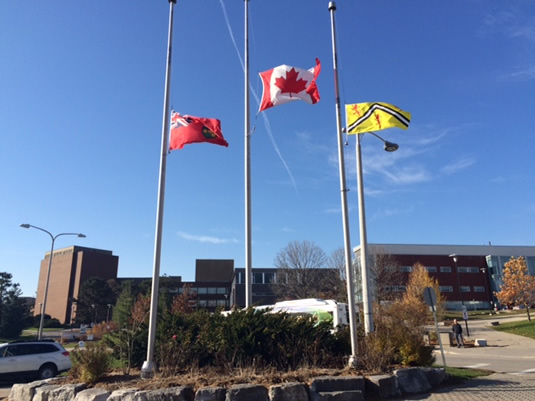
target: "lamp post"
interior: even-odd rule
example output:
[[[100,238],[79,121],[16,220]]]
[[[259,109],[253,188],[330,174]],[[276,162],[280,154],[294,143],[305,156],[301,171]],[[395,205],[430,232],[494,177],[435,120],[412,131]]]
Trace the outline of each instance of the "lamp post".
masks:
[[[360,249],[360,261],[362,286],[363,306],[365,333],[367,334],[374,331],[373,316],[373,310],[369,287],[369,278],[367,262],[367,238],[365,212],[365,208],[363,184],[363,175],[360,138],[362,134],[357,134],[356,155],[358,186],[359,225],[361,246]],[[384,142],[384,151],[391,152],[396,151],[400,146],[385,140],[381,137],[373,132],[367,132]]]
[[[95,304],[91,304],[91,311],[92,309],[91,318],[91,327],[93,327],[96,319],[96,315],[95,310],[96,305]]]
[[[459,274],[457,261],[458,261],[457,255],[456,254],[453,254],[449,255],[453,260],[454,261],[457,279],[459,292],[460,292],[461,302],[462,306],[464,306],[464,300],[462,290],[461,288]]]
[[[46,312],[46,307],[50,275],[52,263],[53,255],[55,240],[60,236],[72,235],[76,236],[80,238],[85,238],[86,236],[80,233],[62,233],[55,235],[44,229],[30,224],[21,224],[20,227],[25,228],[34,228],[38,230],[42,231],[46,233],[50,236],[51,240],[51,247],[49,260],[46,279],[45,288],[41,312],[40,322],[38,334],[38,340],[42,340],[42,333],[44,322],[44,316]]]
[[[460,284],[460,280],[458,268],[458,258],[456,254],[455,253],[448,256],[453,259],[455,266],[458,285],[458,286],[460,294],[462,306],[463,318],[465,322],[467,332],[467,336],[469,336],[469,330],[467,320],[467,314],[464,302],[463,292]]]
[[[492,312],[492,298],[490,294],[490,291],[487,290],[487,278],[485,274],[486,272],[486,268],[480,268],[480,270],[483,274],[484,286],[486,298],[487,296],[489,300],[489,307],[491,314]]]

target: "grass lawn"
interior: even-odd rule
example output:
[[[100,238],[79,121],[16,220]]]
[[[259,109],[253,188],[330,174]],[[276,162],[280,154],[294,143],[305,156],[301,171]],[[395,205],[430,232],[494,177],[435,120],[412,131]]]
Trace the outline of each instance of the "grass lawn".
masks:
[[[463,382],[467,380],[482,376],[489,376],[495,372],[487,370],[482,369],[462,368],[450,367],[446,367],[446,372],[448,376],[448,381],[444,384],[449,384],[447,385]],[[441,365],[434,365],[434,367],[444,367]]]
[[[494,326],[492,327],[494,330],[506,332],[519,335],[530,338],[535,339],[535,321],[530,321],[525,321],[513,322],[501,324],[498,326]]]
[[[491,319],[495,320],[499,319],[513,316],[522,315],[526,316],[526,310],[517,310],[501,311],[497,313],[492,313],[492,316],[489,311],[485,310],[485,311],[468,311],[469,320],[484,320]],[[463,315],[461,311],[446,311],[443,318],[445,320],[451,320],[455,319],[459,320],[463,320]]]

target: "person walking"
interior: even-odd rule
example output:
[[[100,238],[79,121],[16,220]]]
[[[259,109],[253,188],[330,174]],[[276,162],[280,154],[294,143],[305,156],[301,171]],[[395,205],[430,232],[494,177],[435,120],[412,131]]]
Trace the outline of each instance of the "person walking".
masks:
[[[458,320],[454,318],[452,326],[452,331],[455,335],[456,340],[458,349],[459,348],[464,348],[464,344],[462,330],[463,332],[462,327],[457,321]]]

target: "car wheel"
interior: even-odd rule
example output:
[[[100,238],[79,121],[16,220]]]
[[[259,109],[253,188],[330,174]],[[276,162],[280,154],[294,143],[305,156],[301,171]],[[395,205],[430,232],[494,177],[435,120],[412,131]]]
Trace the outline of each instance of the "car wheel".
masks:
[[[39,370],[39,379],[44,380],[44,379],[48,379],[53,377],[56,376],[57,372],[55,365],[51,364],[44,364]]]

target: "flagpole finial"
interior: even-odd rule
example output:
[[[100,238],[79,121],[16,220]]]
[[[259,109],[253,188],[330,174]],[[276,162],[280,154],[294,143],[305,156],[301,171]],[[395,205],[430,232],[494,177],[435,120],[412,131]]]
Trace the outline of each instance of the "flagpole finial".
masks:
[[[336,10],[336,5],[334,1],[330,1],[332,2],[329,2],[328,9],[329,11],[334,10]]]

